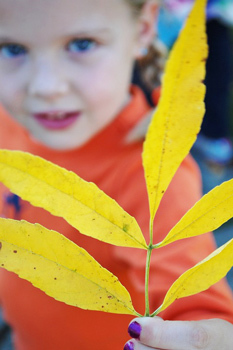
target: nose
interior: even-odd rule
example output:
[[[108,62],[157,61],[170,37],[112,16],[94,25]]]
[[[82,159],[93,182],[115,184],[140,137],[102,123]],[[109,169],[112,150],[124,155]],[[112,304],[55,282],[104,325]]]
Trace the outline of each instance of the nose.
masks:
[[[44,60],[37,62],[33,65],[30,76],[28,87],[28,91],[31,96],[36,97],[52,100],[65,95],[68,91],[68,82],[66,81],[62,67],[58,68],[54,63],[47,60]]]

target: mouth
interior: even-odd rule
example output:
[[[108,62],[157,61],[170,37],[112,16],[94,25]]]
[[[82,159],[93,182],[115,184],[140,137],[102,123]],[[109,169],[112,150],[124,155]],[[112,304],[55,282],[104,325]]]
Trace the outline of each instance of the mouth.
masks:
[[[68,128],[74,124],[81,114],[79,111],[66,112],[62,111],[49,111],[51,112],[34,113],[33,116],[36,121],[43,127],[50,130],[60,130]]]

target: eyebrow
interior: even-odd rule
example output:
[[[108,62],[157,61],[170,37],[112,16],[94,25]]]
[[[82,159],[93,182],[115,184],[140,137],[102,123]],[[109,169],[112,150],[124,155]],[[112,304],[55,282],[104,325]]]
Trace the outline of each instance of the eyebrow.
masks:
[[[0,43],[10,42],[14,42],[17,41],[9,37],[1,37],[0,35]]]
[[[68,33],[64,35],[64,38],[68,38],[73,37],[73,38],[78,37],[76,38],[83,37],[90,37],[98,35],[103,35],[107,37],[107,39],[109,39],[111,38],[111,34],[109,29],[107,28],[103,28],[97,29],[93,27],[94,28],[88,29],[90,30],[85,30],[73,32]],[[7,43],[16,43],[21,42],[21,41],[8,36],[0,36],[0,44]]]
[[[91,28],[93,29],[78,31],[80,32],[74,32],[65,34],[65,37],[81,37],[85,36],[102,35],[110,35],[110,30],[107,28],[99,28],[101,29]]]

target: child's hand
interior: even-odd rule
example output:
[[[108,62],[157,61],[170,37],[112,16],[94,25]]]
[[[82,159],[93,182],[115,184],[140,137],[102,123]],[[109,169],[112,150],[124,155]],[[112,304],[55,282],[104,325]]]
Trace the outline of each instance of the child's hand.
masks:
[[[199,349],[206,350],[226,350],[233,349],[233,325],[224,320],[218,319],[195,321],[165,321],[158,317],[151,318],[147,317],[139,318],[132,321],[129,326],[129,333],[134,339],[127,342],[123,350],[148,350],[155,349],[159,350],[161,349],[172,350],[195,350]]]

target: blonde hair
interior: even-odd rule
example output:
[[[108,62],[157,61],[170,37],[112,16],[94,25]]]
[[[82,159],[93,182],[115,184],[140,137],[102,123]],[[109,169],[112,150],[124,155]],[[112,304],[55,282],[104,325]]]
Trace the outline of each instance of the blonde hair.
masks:
[[[147,54],[138,60],[137,65],[142,81],[146,85],[148,89],[152,90],[160,85],[161,85],[161,79],[164,69],[164,67],[167,55],[167,50],[164,44],[155,37],[148,50]],[[132,8],[135,15],[139,15],[144,5],[148,0],[125,0]],[[154,0],[159,6],[160,0]]]

